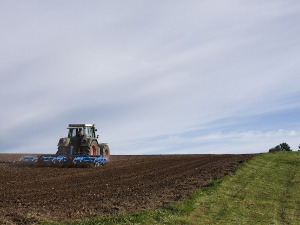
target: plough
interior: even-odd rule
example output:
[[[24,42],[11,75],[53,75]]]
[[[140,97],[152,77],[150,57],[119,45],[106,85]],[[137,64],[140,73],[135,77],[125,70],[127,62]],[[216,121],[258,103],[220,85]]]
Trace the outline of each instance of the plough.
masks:
[[[69,155],[65,156],[61,155],[42,155],[38,157],[29,156],[25,156],[20,158],[19,161],[15,161],[16,164],[23,165],[30,165],[39,167],[44,166],[56,167],[54,166],[62,167],[90,167],[92,166],[97,167],[101,165],[104,165],[107,161],[103,156],[99,155],[79,155],[81,156]]]

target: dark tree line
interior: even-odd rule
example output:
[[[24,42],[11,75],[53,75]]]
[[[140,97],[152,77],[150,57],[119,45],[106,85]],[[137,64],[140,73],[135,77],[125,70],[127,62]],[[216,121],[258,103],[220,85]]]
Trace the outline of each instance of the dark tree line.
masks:
[[[288,144],[286,143],[282,143],[270,149],[269,152],[273,152],[284,151],[292,151],[292,150]],[[299,144],[299,148],[300,150],[300,146]]]

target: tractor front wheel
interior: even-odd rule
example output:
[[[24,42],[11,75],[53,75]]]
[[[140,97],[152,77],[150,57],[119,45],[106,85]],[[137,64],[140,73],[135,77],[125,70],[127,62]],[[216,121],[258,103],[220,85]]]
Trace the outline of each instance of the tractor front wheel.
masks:
[[[55,154],[60,155],[68,155],[69,153],[69,148],[65,146],[59,146],[58,149],[57,153]]]

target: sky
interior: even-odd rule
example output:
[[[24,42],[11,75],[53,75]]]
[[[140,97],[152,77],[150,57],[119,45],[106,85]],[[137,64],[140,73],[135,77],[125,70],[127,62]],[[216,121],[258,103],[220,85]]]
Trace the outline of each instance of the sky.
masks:
[[[67,135],[68,123],[91,123],[97,126],[100,142],[108,143],[112,154],[237,154],[266,152],[271,148],[283,142],[288,143],[294,151],[299,149],[300,135],[300,0],[247,0],[243,1],[189,0],[182,1],[168,0],[113,0],[109,1],[93,0],[88,1],[78,0],[46,0],[10,1],[0,0],[0,139],[0,153],[56,153],[58,139]]]

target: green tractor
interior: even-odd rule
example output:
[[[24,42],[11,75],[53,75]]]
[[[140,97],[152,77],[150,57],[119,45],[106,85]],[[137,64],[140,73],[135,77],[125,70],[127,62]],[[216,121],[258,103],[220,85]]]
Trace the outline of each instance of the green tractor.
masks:
[[[105,143],[98,143],[96,132],[97,130],[93,124],[69,124],[68,128],[68,137],[60,138],[58,144],[58,148],[57,155],[79,155],[77,156],[84,155],[101,155],[108,160],[110,155],[110,151],[108,145]]]

